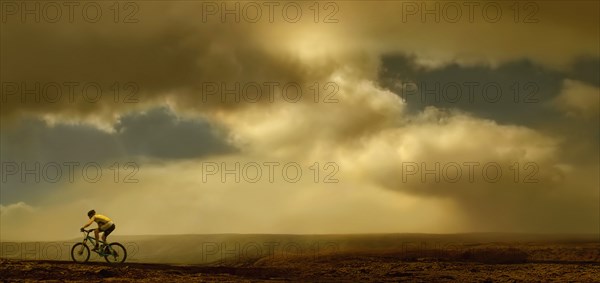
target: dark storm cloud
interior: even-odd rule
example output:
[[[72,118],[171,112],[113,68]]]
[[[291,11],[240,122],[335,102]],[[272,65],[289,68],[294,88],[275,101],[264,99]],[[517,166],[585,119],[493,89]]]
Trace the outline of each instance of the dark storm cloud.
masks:
[[[515,23],[510,14],[500,22],[421,22],[418,14],[408,22],[401,21],[402,2],[345,1],[340,4],[340,24],[297,23],[221,24],[200,22],[199,2],[140,2],[140,23],[116,26],[109,19],[96,24],[21,24],[17,21],[2,25],[2,82],[99,82],[108,92],[99,102],[20,102],[19,97],[3,95],[1,111],[3,140],[2,157],[54,160],[66,157],[112,161],[140,155],[161,159],[139,171],[145,182],[135,185],[111,182],[67,184],[52,205],[32,205],[40,210],[21,218],[10,216],[28,207],[19,203],[2,208],[3,232],[16,238],[35,234],[33,225],[25,227],[19,223],[46,223],[57,215],[66,218],[93,202],[102,203],[124,216],[141,211],[157,216],[174,233],[203,232],[244,227],[251,232],[331,232],[499,230],[506,231],[593,231],[589,224],[596,218],[598,180],[597,139],[597,110],[587,105],[593,98],[598,58],[598,2],[540,1],[539,23],[529,24]],[[240,151],[215,157],[215,161],[268,161],[272,159],[312,164],[318,159],[339,163],[339,177],[346,184],[264,182],[251,185],[219,181],[201,184],[198,176],[205,158],[187,160],[186,156],[206,156],[205,147],[214,146],[213,152],[229,152],[221,135],[201,146],[193,142],[213,133],[200,118],[225,128],[228,140]],[[507,94],[513,81],[534,82],[539,86],[537,104],[515,104],[509,95],[497,103],[476,102],[432,103],[436,108],[403,101],[385,85],[398,93],[395,83],[410,80],[497,82]],[[259,81],[295,82],[334,81],[339,87],[336,104],[288,103],[223,103],[218,95],[202,101],[202,82]],[[405,183],[400,176],[404,162],[472,162],[498,162],[507,173],[513,161],[538,163],[539,183],[517,183],[506,173],[498,183],[439,183],[417,179]],[[135,103],[115,102],[109,88],[116,82],[133,82],[139,89]],[[135,219],[127,224],[131,232],[153,233],[151,224]],[[40,122],[18,122],[31,116],[55,126],[50,129]],[[355,222],[358,211],[374,212],[362,222]],[[172,109],[173,115],[158,111],[143,112],[158,106]],[[14,194],[11,202],[31,202],[29,197],[19,198]],[[512,2],[500,1],[504,11],[511,11]],[[112,193],[87,195],[100,187]],[[388,71],[378,80],[381,61]],[[552,104],[562,97],[565,108]],[[293,187],[303,188],[291,193],[284,189]],[[401,54],[394,60],[385,54]],[[59,223],[68,232],[68,223]]]
[[[20,170],[17,174],[3,175],[1,203],[6,204],[25,199],[33,203],[45,198],[55,190],[63,187],[66,182],[71,182],[63,164],[77,162],[80,169],[86,163],[93,162],[107,168],[117,161],[121,163],[133,162],[142,167],[142,158],[146,158],[166,160],[194,158],[227,153],[234,151],[224,139],[225,133],[202,120],[182,120],[177,118],[169,111],[161,108],[144,113],[125,116],[118,125],[118,131],[114,133],[107,133],[91,127],[59,124],[51,127],[39,120],[23,120],[20,124],[2,128],[0,140],[0,160],[3,164],[14,163],[19,165]],[[57,183],[50,182],[42,172],[44,167],[51,163],[60,165],[64,172]],[[41,179],[37,182],[35,175],[29,175],[22,178],[21,173],[25,168],[34,169],[36,163],[40,165],[37,176]],[[49,175],[53,176],[53,169],[51,169]]]
[[[508,62],[494,68],[483,66],[462,66],[451,64],[441,68],[429,69],[418,66],[412,57],[405,55],[387,55],[382,58],[382,70],[380,74],[380,81],[382,85],[391,89],[406,101],[409,111],[419,112],[429,106],[450,109],[456,109],[467,112],[482,118],[493,120],[502,124],[522,125],[536,129],[551,135],[564,137],[566,145],[561,152],[563,157],[574,162],[597,162],[598,147],[590,146],[589,141],[600,142],[598,131],[599,123],[598,119],[582,119],[564,115],[561,105],[565,102],[555,102],[564,90],[565,80],[576,80],[596,87],[600,86],[598,75],[600,71],[600,58],[582,58],[573,63],[572,67],[565,70],[550,69],[527,60]],[[501,91],[501,96],[498,96],[497,88]],[[486,92],[486,85],[490,86]]]
[[[404,99],[412,111],[421,111],[428,106],[459,109],[476,115],[480,117],[506,123],[533,126],[557,116],[557,110],[548,108],[546,104],[559,95],[565,74],[554,70],[550,70],[526,60],[506,63],[494,68],[483,66],[461,66],[453,64],[437,69],[427,69],[418,67],[410,57],[399,55],[385,56],[382,61],[381,81],[384,86],[392,89]]]
[[[335,70],[347,64],[368,73],[361,62],[361,53],[378,54],[391,50],[428,59],[435,65],[462,61],[450,54],[456,53],[475,62],[502,62],[516,58],[536,57],[533,61],[562,66],[576,56],[589,55],[590,37],[597,36],[599,30],[587,20],[595,13],[596,4],[580,2],[576,5],[560,5],[556,3],[540,3],[539,24],[521,25],[516,30],[508,15],[509,25],[504,21],[494,27],[497,33],[489,33],[481,22],[471,23],[465,22],[424,25],[418,21],[418,15],[408,22],[401,21],[402,3],[383,3],[376,5],[360,2],[339,3],[342,12],[339,17],[351,34],[335,29],[341,25],[306,25],[307,16],[299,23],[291,24],[283,22],[250,24],[246,22],[222,24],[218,16],[207,22],[202,20],[202,2],[188,2],[181,5],[165,2],[139,2],[138,23],[115,24],[109,16],[104,17],[97,23],[23,23],[13,17],[2,25],[2,59],[1,70],[3,82],[24,83],[30,88],[34,82],[76,82],[76,101],[40,102],[21,102],[18,95],[8,95],[4,90],[0,112],[4,120],[22,115],[53,115],[57,121],[76,120],[100,124],[106,129],[115,123],[118,117],[128,111],[139,111],[167,101],[178,110],[187,109],[196,112],[208,112],[237,109],[248,105],[230,100],[223,102],[222,95],[205,95],[204,83],[228,82],[230,89],[235,82],[284,82],[310,83],[326,79]],[[135,103],[123,103],[123,97],[119,97],[116,102],[110,90],[115,82],[134,82],[138,88]],[[94,81],[102,86],[104,94],[98,102],[88,103],[79,94],[83,84]],[[312,61],[292,53],[309,53],[321,49],[337,51]],[[481,34],[482,40],[463,42],[462,35],[466,33]],[[549,46],[551,38],[562,38],[561,45]],[[527,118],[528,111],[515,109],[523,118]],[[562,29],[552,29],[552,24],[560,24]],[[267,96],[262,95],[260,102],[268,101]],[[108,3],[102,3],[104,10],[108,11]],[[510,11],[508,4],[502,3],[505,10]],[[444,76],[444,71],[430,74]],[[267,93],[269,88],[263,86],[262,93]],[[445,46],[443,53],[436,46]],[[421,33],[432,34],[422,38]]]
[[[278,52],[279,43],[268,33],[276,27],[271,25],[221,24],[217,22],[201,22],[201,3],[187,2],[185,6],[179,6],[164,2],[140,3],[139,24],[114,24],[109,17],[97,23],[71,24],[65,23],[49,24],[13,21],[2,24],[2,46],[1,63],[2,82],[6,84],[2,94],[1,114],[4,119],[12,118],[25,114],[41,115],[48,114],[57,115],[59,120],[78,119],[98,120],[114,124],[115,118],[127,111],[148,109],[149,105],[163,104],[168,101],[179,108],[187,108],[206,112],[232,109],[249,104],[237,101],[230,96],[223,99],[221,83],[225,83],[228,89],[235,88],[235,83],[241,83],[238,92],[247,83],[257,83],[261,88],[260,102],[270,101],[268,93],[273,91],[263,83],[274,82],[278,83],[316,81],[334,67],[333,62],[319,71],[311,70],[296,58]],[[61,85],[62,97],[59,101],[35,100],[34,94],[25,94],[24,89],[35,89],[35,83],[40,83],[40,87],[32,92],[44,96],[43,88],[52,82]],[[102,89],[103,95],[98,101],[88,102],[81,93],[87,83],[97,83]],[[135,101],[123,101],[129,90],[123,89],[126,83],[136,84]],[[66,83],[75,84],[73,101],[67,98],[70,88],[62,86]],[[121,97],[115,98],[113,87],[116,82],[120,84]],[[216,94],[207,89],[207,84],[215,84],[219,86]],[[49,97],[56,97],[52,88]]]
[[[147,113],[125,116],[117,126],[117,139],[128,154],[170,159],[175,158],[193,158],[208,155],[213,155],[222,154],[233,150],[224,139],[225,134],[220,132],[205,121],[189,120],[180,120],[165,109],[157,109]]]
[[[570,78],[584,82],[594,86],[600,87],[600,58],[586,57],[588,58],[582,58],[578,60],[574,63],[572,68],[568,75]]]
[[[145,113],[133,114],[123,117],[117,126],[118,131],[114,133],[107,133],[90,127],[73,125],[62,125],[48,126],[44,122],[36,120],[25,120],[17,127],[12,126],[3,127],[1,141],[1,155],[3,160],[8,160],[50,162],[75,161],[86,162],[103,162],[115,159],[145,157],[166,159],[193,158],[214,154],[221,154],[232,150],[225,140],[225,133],[206,122],[201,120],[180,120],[166,109],[160,108]]]

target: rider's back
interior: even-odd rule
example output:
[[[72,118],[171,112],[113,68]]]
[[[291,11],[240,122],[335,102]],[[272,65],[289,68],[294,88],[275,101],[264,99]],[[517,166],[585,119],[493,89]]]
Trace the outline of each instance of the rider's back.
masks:
[[[95,214],[93,217],[95,222],[97,223],[101,226],[106,224],[112,221],[111,220],[109,217],[99,214]]]

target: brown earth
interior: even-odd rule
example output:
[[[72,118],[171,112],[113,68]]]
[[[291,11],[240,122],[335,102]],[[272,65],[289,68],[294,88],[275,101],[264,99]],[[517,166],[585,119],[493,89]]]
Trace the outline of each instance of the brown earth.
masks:
[[[154,282],[190,281],[197,282],[207,281],[252,282],[260,281],[357,282],[371,281],[382,282],[398,281],[415,282],[600,282],[600,261],[576,261],[572,260],[550,261],[531,259],[526,252],[511,250],[492,250],[486,249],[454,253],[421,252],[417,254],[386,252],[342,252],[334,254],[322,255],[317,258],[304,256],[270,257],[244,261],[214,263],[209,265],[180,265],[135,263],[113,264],[98,262],[78,264],[67,261],[61,261],[4,259],[0,259],[0,278],[3,282],[26,281],[103,281],[122,282],[131,281]]]
[[[198,282],[206,281],[233,282],[285,281],[300,282],[547,282],[600,282],[600,238],[596,235],[576,236],[568,235],[474,234],[378,234],[356,235],[271,235],[220,234],[216,235],[124,236],[114,238],[127,245],[128,255],[125,264],[108,264],[98,257],[92,257],[88,263],[77,264],[70,261],[70,247],[78,240],[63,242],[0,242],[0,282],[28,281],[56,281],[171,282],[175,281]]]

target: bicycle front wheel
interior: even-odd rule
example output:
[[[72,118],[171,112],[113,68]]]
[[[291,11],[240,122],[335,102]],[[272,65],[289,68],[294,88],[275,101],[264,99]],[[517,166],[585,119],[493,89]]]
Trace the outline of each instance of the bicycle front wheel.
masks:
[[[88,261],[90,256],[90,250],[88,246],[82,243],[77,243],[72,247],[71,252],[71,256],[73,261],[77,263],[84,263]]]
[[[122,263],[126,260],[127,254],[125,247],[122,244],[118,243],[110,243],[106,248],[104,252],[106,254],[104,257],[107,262],[112,263]]]

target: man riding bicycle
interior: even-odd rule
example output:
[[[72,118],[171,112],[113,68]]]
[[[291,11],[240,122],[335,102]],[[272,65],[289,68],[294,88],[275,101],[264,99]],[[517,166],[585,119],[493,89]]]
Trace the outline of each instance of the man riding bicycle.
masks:
[[[90,210],[87,215],[91,220],[81,228],[81,232],[87,227],[91,225],[95,222],[98,224],[98,228],[94,229],[95,238],[96,242],[95,246],[93,250],[98,251],[99,246],[98,241],[100,232],[103,232],[102,240],[107,244],[106,237],[112,233],[116,227],[112,220],[106,216],[98,214],[96,214],[95,210]]]

